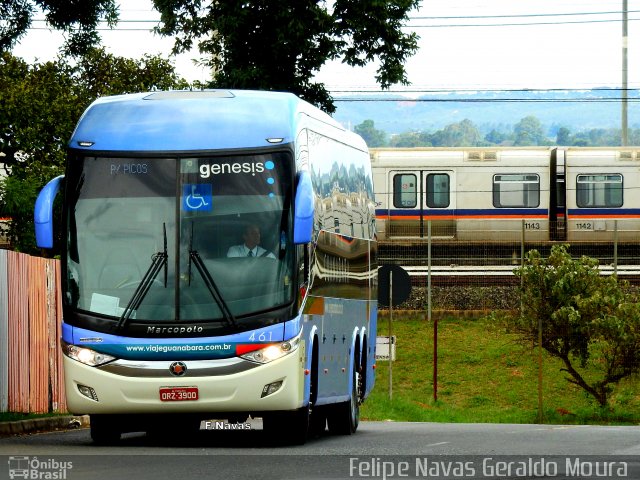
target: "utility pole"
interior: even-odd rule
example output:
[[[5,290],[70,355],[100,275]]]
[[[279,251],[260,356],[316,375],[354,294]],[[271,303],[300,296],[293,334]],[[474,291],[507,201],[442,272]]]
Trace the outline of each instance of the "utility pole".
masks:
[[[628,0],[623,0],[622,43],[622,107],[621,130],[621,140],[622,146],[628,146],[628,68],[627,64],[628,50]]]

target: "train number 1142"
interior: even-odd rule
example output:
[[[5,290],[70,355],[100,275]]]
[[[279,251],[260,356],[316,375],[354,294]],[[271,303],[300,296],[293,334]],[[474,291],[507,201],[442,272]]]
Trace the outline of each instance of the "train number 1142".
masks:
[[[578,222],[580,223],[576,223],[576,228],[579,230],[594,230],[593,224],[590,222]]]

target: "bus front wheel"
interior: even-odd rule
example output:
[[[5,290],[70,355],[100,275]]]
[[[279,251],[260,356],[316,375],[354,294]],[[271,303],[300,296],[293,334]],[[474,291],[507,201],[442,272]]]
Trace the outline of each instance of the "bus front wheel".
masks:
[[[90,415],[90,434],[94,443],[100,445],[109,445],[117,443],[120,440],[121,434],[119,423],[116,419],[108,415]]]
[[[263,417],[263,428],[275,444],[292,445],[300,445],[305,444],[308,436],[310,413],[310,408],[307,406],[294,411],[284,412],[275,412],[267,414]]]

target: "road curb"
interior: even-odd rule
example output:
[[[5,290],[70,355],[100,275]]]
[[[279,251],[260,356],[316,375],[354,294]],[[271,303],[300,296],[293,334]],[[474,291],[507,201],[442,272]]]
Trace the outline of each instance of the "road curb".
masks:
[[[89,426],[89,415],[80,416],[64,415],[66,416],[44,417],[8,422],[0,422],[0,436],[6,436],[64,429],[74,429]]]

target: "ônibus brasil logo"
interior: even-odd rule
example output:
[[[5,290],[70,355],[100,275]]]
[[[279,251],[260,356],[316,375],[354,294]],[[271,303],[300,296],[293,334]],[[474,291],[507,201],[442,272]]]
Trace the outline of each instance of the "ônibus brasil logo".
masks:
[[[20,456],[11,456],[8,458],[9,478],[12,479],[18,478],[35,479],[53,479],[60,480],[67,479],[67,471],[73,468],[72,462],[68,461],[60,461],[52,458],[40,459],[38,457]]]

